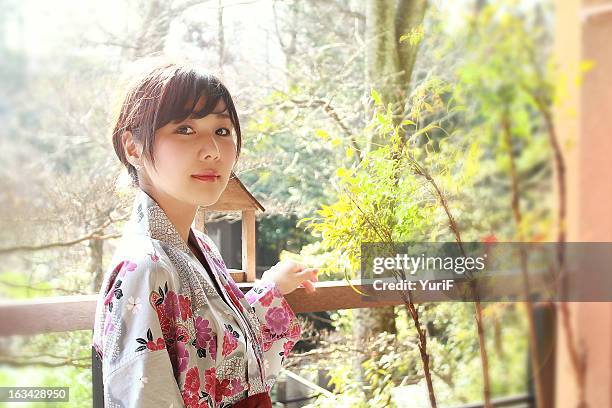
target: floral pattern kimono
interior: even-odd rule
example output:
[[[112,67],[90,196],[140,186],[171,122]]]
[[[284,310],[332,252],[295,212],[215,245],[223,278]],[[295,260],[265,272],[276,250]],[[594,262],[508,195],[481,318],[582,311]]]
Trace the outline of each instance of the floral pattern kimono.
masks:
[[[164,212],[149,195],[139,190],[135,200],[131,218],[126,224],[121,241],[103,281],[96,308],[93,345],[102,361],[105,407],[229,407],[234,403],[249,396],[269,391],[275,381],[285,358],[302,334],[295,315],[274,282],[257,281],[248,293],[243,294],[231,278],[216,246],[207,235],[192,228],[192,233],[211,269],[216,285]]]

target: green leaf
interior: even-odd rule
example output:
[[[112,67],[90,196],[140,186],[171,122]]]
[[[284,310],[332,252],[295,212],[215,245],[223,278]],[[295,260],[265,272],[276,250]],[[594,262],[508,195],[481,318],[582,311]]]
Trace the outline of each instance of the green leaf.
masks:
[[[316,136],[326,141],[327,140],[330,138],[328,132],[323,129],[315,129],[315,132]]]
[[[379,94],[373,87],[371,90],[371,95],[374,100],[377,106],[378,105],[382,105],[382,102]]]

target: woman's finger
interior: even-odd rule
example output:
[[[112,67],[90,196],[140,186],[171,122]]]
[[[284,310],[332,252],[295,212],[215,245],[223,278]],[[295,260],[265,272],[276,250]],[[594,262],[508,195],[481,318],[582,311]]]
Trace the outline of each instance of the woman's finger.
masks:
[[[304,287],[307,293],[312,293],[316,291],[316,289],[314,285],[311,281],[307,280],[306,280],[302,282],[300,286]]]
[[[316,274],[319,272],[318,268],[307,268],[303,270],[299,272],[298,271],[298,276],[302,277],[306,277],[307,279],[317,281],[318,279]]]

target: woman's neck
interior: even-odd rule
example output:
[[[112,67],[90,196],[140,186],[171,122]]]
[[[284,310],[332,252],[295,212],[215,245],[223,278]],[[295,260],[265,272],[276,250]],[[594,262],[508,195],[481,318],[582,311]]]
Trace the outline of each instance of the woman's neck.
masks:
[[[166,194],[157,191],[153,192],[141,187],[142,190],[152,197],[164,212],[176,229],[178,233],[185,243],[188,243],[190,229],[196,214],[197,208],[195,205],[182,202]]]

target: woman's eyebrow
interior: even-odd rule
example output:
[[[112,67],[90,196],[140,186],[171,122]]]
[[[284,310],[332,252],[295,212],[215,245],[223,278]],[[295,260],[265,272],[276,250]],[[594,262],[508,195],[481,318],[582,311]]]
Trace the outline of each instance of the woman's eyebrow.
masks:
[[[210,114],[219,117],[223,119],[230,119],[230,115],[226,112],[221,112],[223,113],[212,113]]]
[[[212,116],[221,119],[223,119],[231,121],[231,118],[229,114],[225,112],[221,112],[223,113],[211,113],[205,116]],[[179,124],[184,122],[188,122],[193,120],[197,118],[193,113],[182,120],[174,120],[171,122]]]

